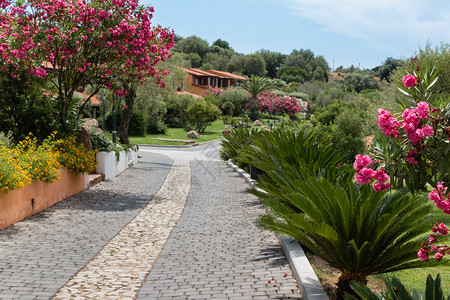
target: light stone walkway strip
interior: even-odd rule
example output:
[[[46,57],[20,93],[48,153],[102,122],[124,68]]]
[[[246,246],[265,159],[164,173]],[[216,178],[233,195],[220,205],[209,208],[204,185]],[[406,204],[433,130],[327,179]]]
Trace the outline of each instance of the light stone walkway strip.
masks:
[[[82,269],[56,293],[52,299],[132,299],[136,298],[138,291],[159,255],[172,230],[182,214],[191,187],[191,174],[189,164],[185,162],[175,162],[170,170],[164,183],[153,199],[129,224],[125,227]]]

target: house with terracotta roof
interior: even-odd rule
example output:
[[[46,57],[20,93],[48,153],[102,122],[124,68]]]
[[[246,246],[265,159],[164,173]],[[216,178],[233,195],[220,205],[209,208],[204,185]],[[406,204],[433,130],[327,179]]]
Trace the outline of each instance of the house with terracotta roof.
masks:
[[[223,71],[213,70],[204,71],[199,69],[190,68],[185,70],[188,74],[186,78],[185,83],[180,89],[193,94],[199,95],[210,87],[213,88],[220,88],[225,89],[232,86],[238,86],[241,81],[246,79],[245,77],[227,72]]]

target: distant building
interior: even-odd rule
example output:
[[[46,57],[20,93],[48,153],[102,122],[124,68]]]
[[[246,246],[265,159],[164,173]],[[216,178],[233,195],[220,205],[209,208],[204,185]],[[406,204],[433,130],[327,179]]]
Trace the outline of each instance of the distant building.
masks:
[[[238,86],[241,81],[246,79],[245,77],[227,72],[223,71],[213,70],[203,71],[199,69],[190,68],[185,70],[188,74],[188,75],[185,81],[185,85],[180,87],[178,91],[185,91],[196,95],[200,95],[201,93],[209,88],[220,88],[225,89],[232,86]]]

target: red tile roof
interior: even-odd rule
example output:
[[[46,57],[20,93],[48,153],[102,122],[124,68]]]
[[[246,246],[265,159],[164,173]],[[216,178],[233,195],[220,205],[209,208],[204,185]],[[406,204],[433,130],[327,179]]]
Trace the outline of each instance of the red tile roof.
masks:
[[[243,80],[246,79],[245,77],[227,72],[223,71],[213,70],[204,71],[199,69],[191,68],[189,69],[185,69],[186,72],[197,76],[202,76],[217,77],[227,79]]]
[[[189,68],[191,69],[185,69],[187,73],[188,73],[199,76],[204,76],[215,77],[219,77],[218,75],[212,74],[208,72],[204,71],[203,71],[199,69]]]
[[[235,74],[223,71],[214,70],[210,70],[207,72],[215,74],[222,78],[233,79],[243,80],[246,79],[245,77]]]

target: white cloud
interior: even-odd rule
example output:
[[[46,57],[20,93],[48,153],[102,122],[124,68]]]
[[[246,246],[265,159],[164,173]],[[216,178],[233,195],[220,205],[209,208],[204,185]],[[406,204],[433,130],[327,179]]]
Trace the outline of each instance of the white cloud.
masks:
[[[450,42],[450,3],[445,0],[434,0],[430,1],[420,0],[306,0],[288,0],[281,2],[288,4],[293,13],[323,26],[326,31],[339,33],[350,37],[362,39],[385,48],[391,40],[395,39],[420,45],[428,40],[436,42]]]

